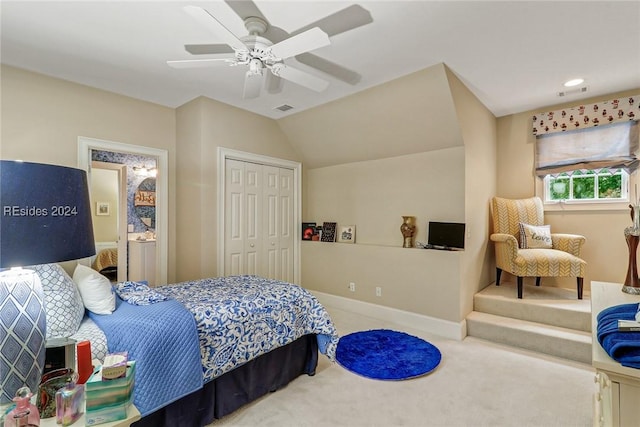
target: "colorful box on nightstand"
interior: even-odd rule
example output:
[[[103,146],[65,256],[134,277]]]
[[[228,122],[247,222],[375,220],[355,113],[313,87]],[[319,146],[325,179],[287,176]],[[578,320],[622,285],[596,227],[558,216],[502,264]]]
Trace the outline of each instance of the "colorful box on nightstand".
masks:
[[[135,382],[135,361],[128,361],[125,376],[117,379],[107,380],[102,380],[102,367],[97,368],[85,385],[86,406],[85,413],[85,425],[90,426],[115,421],[126,419],[127,408],[132,402],[132,393]]]

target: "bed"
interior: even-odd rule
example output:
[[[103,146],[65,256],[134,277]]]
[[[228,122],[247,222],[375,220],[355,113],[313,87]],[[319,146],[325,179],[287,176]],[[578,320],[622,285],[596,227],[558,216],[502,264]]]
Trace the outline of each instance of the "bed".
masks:
[[[91,340],[93,357],[101,360],[100,355],[105,352],[128,351],[130,359],[136,360],[136,385],[134,391],[134,403],[144,417],[133,426],[200,426],[205,425],[270,392],[278,390],[302,374],[314,375],[319,352],[334,360],[338,336],[330,317],[322,305],[306,290],[296,285],[254,276],[236,276],[185,282],[151,289],[143,283],[127,282],[107,286],[110,293],[113,288],[114,310],[109,314],[99,314],[83,307],[76,330],[69,335],[79,341],[86,339]],[[43,279],[48,328],[58,320],[53,313],[67,310],[67,318],[78,319],[78,314],[70,307],[59,308],[50,307],[51,300],[60,293],[62,282],[68,289],[67,301],[74,290],[78,298],[81,290],[86,293],[87,281],[76,278],[79,266],[74,274],[75,283],[62,269],[51,265],[34,267]],[[57,274],[63,278],[51,278]],[[86,305],[91,300],[85,297]]]
[[[93,269],[97,271],[112,281],[117,281],[118,254],[117,247],[105,247],[105,245],[112,245],[112,243],[96,243],[96,255],[91,265]]]

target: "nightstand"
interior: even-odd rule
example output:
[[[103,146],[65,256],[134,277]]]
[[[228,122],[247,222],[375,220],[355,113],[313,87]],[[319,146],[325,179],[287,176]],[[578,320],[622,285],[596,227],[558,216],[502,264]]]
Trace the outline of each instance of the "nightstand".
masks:
[[[640,425],[640,373],[640,369],[625,367],[611,358],[597,341],[597,316],[605,308],[616,305],[640,302],[640,296],[623,293],[621,284],[591,281],[592,328],[592,364],[596,371],[595,381],[597,385],[597,389],[594,400],[594,426],[603,427],[628,427]]]

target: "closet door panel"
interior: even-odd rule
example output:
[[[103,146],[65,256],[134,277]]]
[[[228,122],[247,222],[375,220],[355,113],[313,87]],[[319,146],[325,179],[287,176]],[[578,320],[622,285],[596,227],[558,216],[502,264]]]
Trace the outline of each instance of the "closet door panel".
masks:
[[[279,169],[279,189],[278,193],[279,201],[279,225],[278,230],[279,268],[280,272],[279,279],[285,281],[294,282],[294,228],[297,224],[294,224],[294,189],[293,170],[287,169]]]
[[[240,274],[244,268],[244,222],[243,218],[244,214],[244,166],[243,162],[227,160],[225,177],[226,181],[225,202],[225,270],[226,274]]]
[[[261,165],[245,162],[245,184],[244,189],[246,204],[246,209],[244,213],[244,221],[247,231],[244,241],[245,263],[245,274],[260,274],[261,265],[263,234],[261,221],[263,208],[262,203],[262,188],[263,184],[262,175],[262,169]]]
[[[225,165],[226,170],[225,199],[225,275],[253,274],[269,278],[294,282],[294,217],[294,174],[293,170],[228,159]]]
[[[276,248],[267,248],[265,256],[264,271],[262,275],[264,277],[272,279],[280,279],[280,269],[278,263],[279,256],[278,252]]]
[[[264,180],[263,195],[264,207],[263,216],[264,236],[265,238],[264,243],[265,257],[263,265],[263,276],[274,279],[280,279],[281,275],[278,249],[279,247],[279,218],[280,214],[279,203],[279,168],[271,166],[263,165],[263,174]]]
[[[225,266],[225,270],[227,273],[227,275],[241,275],[243,271],[242,265],[243,265],[242,258],[243,260],[243,253],[235,253],[228,256],[228,266]]]

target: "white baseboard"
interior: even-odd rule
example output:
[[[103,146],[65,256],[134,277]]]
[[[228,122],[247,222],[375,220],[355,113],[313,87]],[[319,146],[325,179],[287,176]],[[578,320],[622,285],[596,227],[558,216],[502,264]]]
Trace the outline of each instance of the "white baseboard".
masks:
[[[466,319],[458,323],[393,308],[347,298],[313,290],[309,290],[323,305],[377,319],[396,323],[405,326],[417,329],[447,338],[460,341],[465,338],[467,334],[466,327]]]

